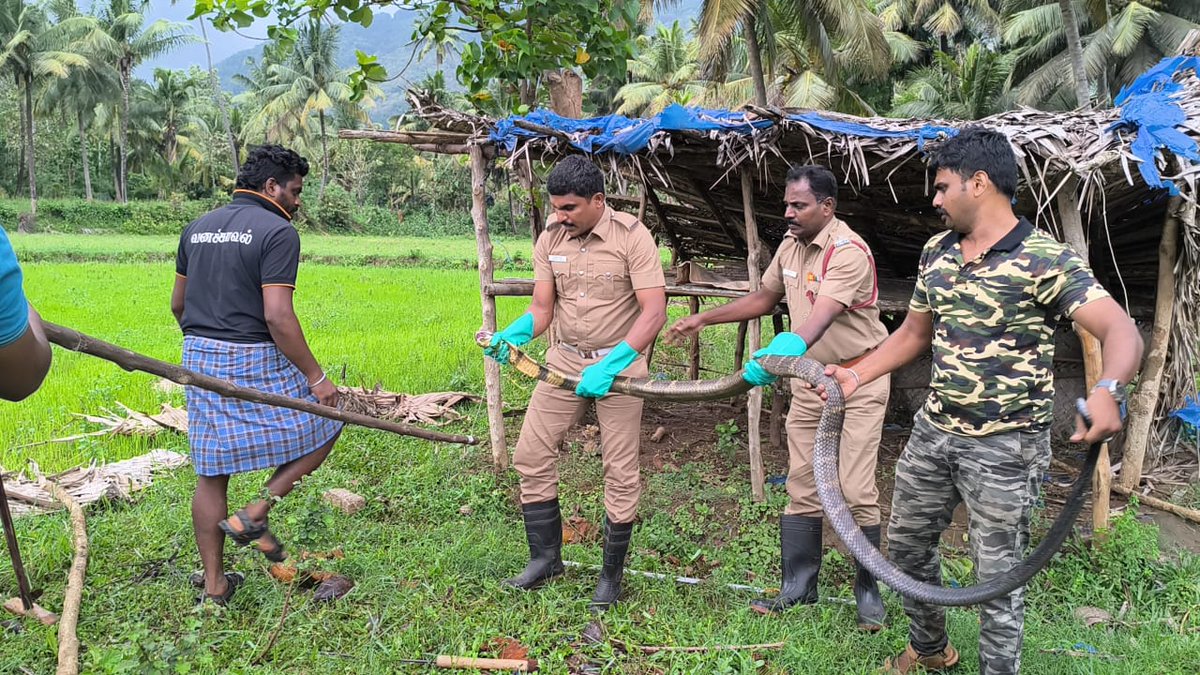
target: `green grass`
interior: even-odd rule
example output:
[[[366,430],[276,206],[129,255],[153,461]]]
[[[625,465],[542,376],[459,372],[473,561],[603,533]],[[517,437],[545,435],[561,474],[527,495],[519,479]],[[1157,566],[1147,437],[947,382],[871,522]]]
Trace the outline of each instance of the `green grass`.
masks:
[[[295,304],[315,355],[339,381],[413,393],[452,390],[482,391],[482,359],[471,338],[480,325],[478,277],[472,270],[404,269],[301,265]],[[117,401],[142,411],[157,411],[161,401],[181,405],[182,395],[166,395],[152,387],[157,378],[143,373],[127,373],[109,362],[56,348],[51,373],[41,390],[19,405],[0,406],[0,465],[15,467],[28,455],[40,462],[45,470],[60,470],[93,459],[120,459],[139,454],[162,439],[114,438],[68,445],[56,444],[13,451],[14,446],[71,435],[90,428],[71,413],[98,413],[103,408],[118,409]],[[168,307],[174,268],[166,262],[137,264],[79,263],[34,263],[25,266],[27,295],[45,319],[159,359],[179,363],[182,338]],[[525,300],[503,297],[499,301],[500,321],[513,320],[524,308]]]
[[[476,244],[473,238],[362,237],[334,236],[305,233],[302,237],[302,258],[307,261],[335,265],[456,267],[475,270],[477,258]],[[38,234],[13,234],[9,235],[22,264],[29,262],[148,262],[173,261],[178,243],[177,236],[162,236]],[[531,269],[532,244],[528,237],[498,238],[493,240],[493,258],[499,270],[520,270]]]
[[[563,578],[532,594],[505,591],[498,582],[520,570],[527,554],[519,516],[515,472],[492,473],[489,449],[432,444],[361,429],[349,429],[329,461],[274,511],[271,522],[292,548],[344,548],[346,559],[324,564],[357,580],[355,591],[333,606],[316,606],[303,590],[291,597],[282,632],[263,663],[254,663],[279,624],[288,590],[262,573],[261,556],[229,547],[229,563],[249,577],[228,612],[195,612],[186,575],[198,565],[188,515],[195,478],[188,468],[161,476],[131,504],[103,503],[89,507],[90,563],[79,628],[84,673],[174,672],[361,673],[433,671],[396,662],[429,654],[479,655],[490,638],[509,636],[527,645],[546,673],[564,673],[585,663],[612,673],[868,673],[905,645],[906,625],[898,598],[888,595],[889,627],[875,636],[853,630],[853,607],[834,602],[799,608],[780,617],[762,618],[746,608],[752,595],[723,586],[731,582],[773,587],[779,574],[776,516],[787,501],[781,487],[770,486],[766,503],[751,503],[745,457],[713,448],[697,448],[673,465],[643,474],[646,485],[629,568],[706,577],[698,588],[630,575],[624,602],[602,619],[607,637],[639,645],[728,645],[786,641],[781,651],[627,654],[609,642],[588,644],[579,637],[592,618],[586,609],[596,572],[575,567]],[[1160,558],[1153,527],[1141,524],[1131,509],[1116,521],[1108,544],[1093,548],[1075,542],[1035,581],[1027,598],[1025,673],[1194,673],[1200,661],[1200,562]],[[298,311],[318,358],[337,375],[345,363],[347,379],[409,392],[482,388],[480,355],[469,339],[479,324],[477,280],[474,271],[307,265],[301,268]],[[167,263],[30,263],[26,268],[30,297],[47,318],[163,359],[178,361],[180,337],[167,308],[172,266]],[[31,455],[52,471],[96,457],[115,460],[156,446],[186,450],[183,438],[164,435],[151,442],[109,438],[72,446],[11,449],[16,444],[85,430],[68,412],[92,412],[116,399],[143,410],[172,398],[153,390],[151,376],[127,373],[98,359],[56,350],[52,374],[41,391],[22,404],[0,406],[0,462],[13,469]],[[18,535],[41,605],[59,610],[71,551],[65,514],[20,518]],[[566,510],[598,523],[603,519],[601,458],[572,450],[563,456],[561,498]],[[0,627],[0,673],[54,670],[56,630],[24,622],[16,635]],[[953,608],[948,614],[950,637],[963,654],[961,672],[977,671],[977,614]],[[850,598],[851,563],[829,551],[820,578],[823,596]],[[368,507],[353,516],[333,516],[318,496],[329,487],[347,487],[367,497]],[[1071,616],[1075,607],[1092,604],[1115,615],[1129,602],[1120,626],[1085,628]],[[732,327],[705,336],[706,363],[729,364]],[[231,480],[231,506],[254,498],[265,474],[259,473]],[[598,543],[567,544],[563,557],[589,565],[601,561]],[[522,406],[531,387],[510,373],[505,378],[505,401]],[[486,435],[486,418],[478,405],[453,430]],[[1088,645],[1117,661],[1042,653]],[[525,298],[500,299],[502,322],[525,309]],[[0,562],[0,593],[11,595],[16,585],[9,566]],[[682,351],[661,348],[656,362],[683,362]],[[510,448],[520,425],[509,419]]]

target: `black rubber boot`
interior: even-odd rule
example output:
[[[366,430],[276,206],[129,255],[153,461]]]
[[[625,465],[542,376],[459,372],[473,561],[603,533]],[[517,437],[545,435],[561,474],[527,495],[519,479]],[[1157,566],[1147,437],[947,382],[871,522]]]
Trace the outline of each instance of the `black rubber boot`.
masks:
[[[784,514],[780,520],[780,533],[782,572],[782,583],[780,592],[776,598],[755,600],[751,604],[752,610],[764,614],[770,614],[782,611],[797,604],[815,604],[818,600],[817,582],[822,558],[822,517],[788,515]]]
[[[561,557],[562,535],[562,526],[560,509],[558,499],[548,501],[521,505],[530,554],[530,561],[520,575],[503,581],[504,585],[524,590],[529,590],[565,573]]]
[[[860,629],[873,632],[881,630],[884,626],[886,612],[875,577],[855,559],[856,575],[853,589],[857,607],[857,624]],[[861,526],[869,542],[878,550],[880,546],[881,536],[881,525]]]
[[[616,603],[622,590],[622,578],[633,527],[633,523],[613,523],[606,515],[605,524],[605,537],[602,569],[599,580],[589,607],[592,611],[603,612]]]

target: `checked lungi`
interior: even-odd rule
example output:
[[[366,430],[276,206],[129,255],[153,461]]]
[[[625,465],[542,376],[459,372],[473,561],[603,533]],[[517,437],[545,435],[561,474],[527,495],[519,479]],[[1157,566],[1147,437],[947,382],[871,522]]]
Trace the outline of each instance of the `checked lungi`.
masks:
[[[225,397],[208,390],[187,386],[186,397],[191,458],[197,474],[204,476],[217,476],[277,467],[313,452],[334,438],[342,428],[341,422],[294,410]],[[247,388],[316,402],[305,377],[273,343],[240,344],[195,336],[184,336],[183,367]]]

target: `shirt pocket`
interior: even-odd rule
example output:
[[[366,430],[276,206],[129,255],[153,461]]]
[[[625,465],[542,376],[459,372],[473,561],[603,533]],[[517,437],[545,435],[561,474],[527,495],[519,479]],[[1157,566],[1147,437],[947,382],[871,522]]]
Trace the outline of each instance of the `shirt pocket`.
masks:
[[[804,284],[798,272],[794,275],[788,274],[782,274],[782,280],[784,287],[786,301],[789,307],[799,307],[801,302],[805,300],[805,291]]]
[[[556,290],[559,296],[568,296],[573,295],[577,286],[576,281],[571,272],[571,267],[569,263],[551,263],[551,267],[554,277]]]
[[[601,300],[611,300],[632,292],[632,287],[628,272],[623,264],[614,262],[597,262],[592,265],[589,279],[590,293],[594,298]]]

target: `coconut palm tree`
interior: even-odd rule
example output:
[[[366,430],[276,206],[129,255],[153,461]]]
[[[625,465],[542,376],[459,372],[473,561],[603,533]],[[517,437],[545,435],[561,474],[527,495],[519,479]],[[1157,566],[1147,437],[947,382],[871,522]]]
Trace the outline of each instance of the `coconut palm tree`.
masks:
[[[882,23],[865,0],[703,0],[696,37],[701,45],[699,57],[709,70],[712,80],[720,70],[720,64],[727,63],[735,34],[740,32],[745,45],[748,70],[755,89],[755,99],[758,103],[793,104],[796,100],[813,101],[823,97],[799,96],[794,93],[817,89],[817,79],[828,90],[839,89],[851,77],[885,77],[891,62],[891,49],[884,34]],[[768,91],[768,79],[774,86]],[[790,86],[792,94],[783,93]]]
[[[314,114],[317,118],[322,158],[322,179],[318,199],[322,196],[329,179],[329,158],[327,120],[330,116],[360,122],[368,121],[367,109],[379,94],[378,86],[373,84],[364,100],[357,103],[351,100],[352,91],[348,82],[349,71],[337,67],[335,57],[339,34],[339,27],[325,27],[317,20],[301,28],[292,52],[278,62],[265,65],[265,81],[256,82],[261,88],[251,94],[264,104],[251,121],[253,127],[263,131],[268,138],[290,135],[303,138],[310,134],[309,125]]]
[[[110,40],[107,46],[107,54],[117,68],[121,84],[121,116],[119,138],[118,201],[127,201],[128,141],[132,73],[135,67],[146,60],[169,52],[182,45],[199,41],[198,37],[187,32],[184,24],[161,19],[146,26],[144,11],[148,5],[148,0],[110,0],[100,13],[100,19]]]
[[[1010,109],[1012,105],[1012,93],[1008,84],[1015,57],[1011,54],[996,52],[974,43],[958,58],[940,51],[935,52],[933,64],[915,69],[897,87],[891,116],[927,118],[934,117],[973,120]]]
[[[1112,95],[1163,57],[1175,54],[1187,33],[1200,27],[1200,4],[1192,0],[1149,0],[1145,2],[1074,0],[1071,8],[1081,37],[1080,59],[1086,82],[1082,96],[1089,99],[1094,94],[1101,105],[1108,105]],[[1013,76],[1017,103],[1052,109],[1072,109],[1080,104],[1081,94],[1076,93],[1067,25],[1059,0],[1011,0],[1002,34],[1005,44],[1016,51],[1017,59]]]
[[[978,41],[994,43],[999,39],[1003,0],[883,0],[879,5],[879,15],[887,31],[904,32],[919,39],[931,38],[943,53],[957,52]]]
[[[697,104],[704,98],[709,83],[699,77],[698,46],[694,40],[690,40],[677,21],[669,27],[659,25],[653,36],[640,36],[637,41],[637,58],[629,60],[630,81],[618,90],[615,99],[620,105],[617,112],[621,114],[649,116],[656,114],[672,103]]]
[[[104,59],[102,50],[107,38],[96,18],[80,13],[73,0],[55,0],[49,4],[50,14],[68,34],[72,50],[87,59],[86,65],[73,68],[64,77],[52,79],[42,91],[35,108],[43,114],[60,113],[66,118],[74,117],[79,141],[85,199],[92,202],[93,194],[88,137],[99,106],[116,101],[115,92],[119,91],[119,77],[114,67]]]
[[[167,69],[155,68],[153,75],[153,82],[142,88],[135,104],[137,109],[136,114],[153,121],[160,135],[159,147],[163,159],[168,166],[174,166],[180,160],[181,150],[186,150],[189,142],[188,135],[191,129],[205,125],[196,104],[198,83],[185,72]]]
[[[0,0],[0,72],[12,77],[22,96],[20,106],[22,143],[29,184],[31,212],[36,216],[37,198],[35,143],[35,119],[34,93],[36,88],[46,81],[67,76],[72,68],[86,66],[87,58],[70,50],[70,26],[52,24],[43,6],[38,3],[29,3],[22,0]]]

